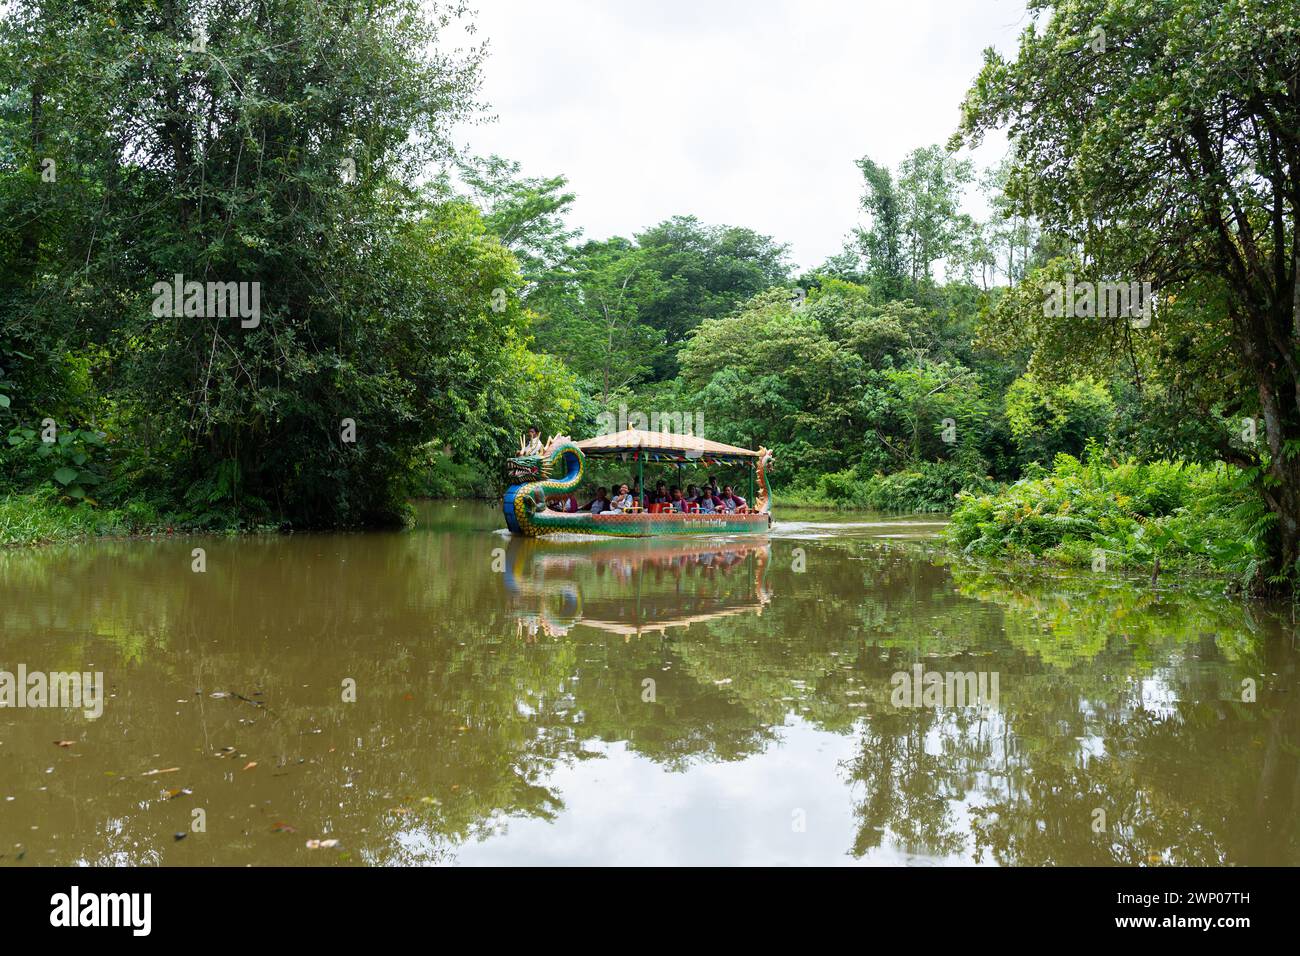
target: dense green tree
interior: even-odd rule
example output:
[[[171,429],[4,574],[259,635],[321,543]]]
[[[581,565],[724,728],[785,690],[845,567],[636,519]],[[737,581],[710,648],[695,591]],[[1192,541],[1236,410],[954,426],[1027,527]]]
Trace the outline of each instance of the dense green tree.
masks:
[[[397,516],[415,451],[430,440],[464,435],[464,423],[487,416],[485,395],[509,387],[514,371],[499,360],[522,329],[517,264],[467,204],[424,198],[414,187],[423,169],[450,155],[448,129],[474,109],[479,50],[454,58],[438,52],[438,37],[456,20],[456,11],[405,0],[382,0],[362,8],[335,0],[184,0],[92,8],[56,0],[25,0],[5,29],[1,69],[11,81],[2,122],[22,149],[6,151],[0,189],[6,371],[19,352],[41,359],[32,342],[67,356],[58,366],[76,368],[89,356],[100,426],[109,436],[121,494],[155,491],[182,501],[193,516],[209,510],[305,525],[382,521]],[[65,430],[88,423],[63,393],[16,390],[15,415],[27,424],[51,413]],[[58,163],[58,177],[46,183],[33,175],[47,151]],[[168,290],[178,274],[187,285],[179,314]],[[209,283],[239,294],[239,314]]]
[[[1260,585],[1292,589],[1300,572],[1300,316],[1300,241],[1296,221],[1300,195],[1300,94],[1300,4],[1292,0],[1124,0],[1080,0],[1068,4],[1031,0],[1032,21],[1013,60],[987,50],[985,65],[965,103],[962,135],[972,142],[994,127],[1007,127],[1013,143],[1012,199],[1048,231],[1081,251],[1077,266],[1066,264],[1033,285],[1077,271],[1075,279],[1153,283],[1156,307],[1147,325],[1123,317],[1091,318],[1047,314],[1041,287],[1003,300],[996,334],[1032,343],[1037,374],[1082,364],[1142,368],[1188,395],[1203,417],[1262,419],[1258,444],[1244,444],[1225,428],[1214,447],[1187,450],[1236,462],[1260,476],[1259,490],[1275,518],[1273,562],[1261,575]]]
[[[866,226],[855,228],[856,253],[866,262],[865,275],[870,282],[888,296],[896,296],[902,294],[910,272],[904,258],[900,202],[893,175],[887,167],[876,163],[868,157],[863,157],[856,162],[863,174],[865,189],[861,202],[862,208],[869,218]],[[838,261],[832,265],[844,265]]]
[[[732,316],[703,324],[691,336],[681,354],[683,396],[698,403],[705,415],[709,436],[742,444],[766,443],[777,450],[783,478],[803,487],[815,487],[823,474],[854,469],[847,483],[860,482],[875,472],[904,469],[929,462],[953,462],[953,472],[984,476],[998,412],[978,371],[964,365],[936,334],[943,318],[910,302],[878,302],[869,288],[827,277],[802,307],[793,307],[785,290],[774,289],[754,297]]]
[[[576,197],[569,189],[566,176],[539,177],[523,177],[520,164],[494,154],[487,157],[467,157],[458,161],[457,170],[472,199],[482,212],[485,228],[520,260],[524,278],[530,283],[540,282],[552,272],[561,268],[569,254],[571,244],[582,231],[567,227],[566,218]]]
[[[865,430],[855,405],[864,364],[858,355],[829,336],[818,319],[792,307],[786,290],[774,289],[760,294],[731,316],[705,323],[695,330],[681,354],[683,387],[698,400],[708,424],[708,436],[754,448],[760,442],[777,448],[788,472],[838,470],[850,462],[845,447]]]
[[[649,266],[644,252],[627,239],[616,237],[608,240],[586,242],[568,254],[563,272],[552,272],[530,299],[530,306],[537,310],[536,335],[538,346],[556,355],[583,378],[602,409],[608,408],[614,397],[650,376],[655,362],[664,349],[663,333],[643,321],[643,314],[668,293],[661,275]]]
[[[640,310],[641,322],[661,332],[668,349],[655,360],[655,378],[670,378],[677,372],[676,353],[688,332],[707,320],[722,317],[754,294],[788,281],[787,246],[745,227],[707,226],[693,216],[676,216],[636,235],[636,242],[644,254],[645,267],[661,276],[665,285],[662,293]]]
[[[1032,373],[1026,373],[1013,382],[1005,393],[1005,412],[1011,434],[1019,450],[1022,462],[1038,462],[1049,466],[1058,453],[1080,457],[1090,441],[1105,442],[1115,403],[1105,385],[1087,377],[1049,387],[1042,385]]]
[[[865,187],[861,205],[868,218],[868,224],[855,230],[850,248],[864,259],[867,279],[886,297],[901,297],[932,281],[932,268],[938,260],[957,259],[968,244],[973,222],[959,208],[963,189],[974,177],[970,161],[956,159],[938,145],[913,149],[900,164],[896,175],[867,157],[858,160]]]

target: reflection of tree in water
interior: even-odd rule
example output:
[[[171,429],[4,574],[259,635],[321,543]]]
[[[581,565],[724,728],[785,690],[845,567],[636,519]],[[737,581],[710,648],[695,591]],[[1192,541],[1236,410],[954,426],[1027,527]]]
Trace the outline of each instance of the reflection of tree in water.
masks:
[[[930,753],[927,743],[938,719],[934,712],[917,710],[874,715],[862,728],[860,752],[845,768],[853,784],[858,832],[850,851],[856,858],[881,847],[887,835],[909,853],[949,855],[962,851],[965,839],[953,830],[953,815],[949,804],[963,795],[963,774],[949,753]]]
[[[341,833],[358,861],[435,862],[517,818],[552,819],[565,808],[555,771],[599,755],[601,742],[620,742],[673,773],[708,761],[740,761],[775,745],[792,715],[823,731],[857,735],[856,754],[842,767],[859,825],[849,852],[864,857],[892,845],[911,853],[1021,863],[1185,862],[1300,863],[1296,656],[1268,611],[1211,597],[1058,576],[1037,578],[942,567],[868,540],[806,541],[807,573],[791,570],[790,542],[773,542],[765,577],[771,599],[741,612],[628,636],[578,622],[559,637],[519,638],[516,612],[491,564],[501,538],[459,534],[317,536],[209,543],[207,577],[188,574],[190,541],[113,544],[0,559],[0,621],[9,658],[71,668],[93,655],[121,691],[77,759],[47,779],[53,733],[5,738],[6,774],[48,785],[40,803],[51,815],[68,806],[62,842],[67,862],[230,862],[267,852],[268,839],[298,848],[277,862],[330,862],[302,852],[303,837]],[[715,612],[752,598],[748,565],[660,559],[629,579],[585,565],[548,571],[549,579],[580,584],[582,614],[612,624]],[[890,676],[919,662],[932,671],[999,671],[1002,697],[995,714],[892,708]],[[209,804],[211,841],[171,842],[192,804],[157,799],[163,786],[191,786]],[[261,691],[264,708],[228,699],[175,703],[197,690]],[[229,743],[262,764],[244,776],[212,753]],[[137,774],[175,754],[184,778],[142,781]],[[338,680],[354,676],[362,693],[358,705],[339,705]],[[6,812],[27,831],[36,802],[22,798]],[[1259,703],[1237,704],[1245,676],[1259,680]],[[1106,809],[1109,832],[1093,833],[1092,810]],[[278,818],[298,826],[299,836],[269,833]],[[629,604],[628,582],[640,580],[642,601]],[[641,699],[644,679],[656,680],[655,700]]]
[[[956,574],[963,592],[1000,606],[1007,643],[984,666],[942,655],[925,662],[934,671],[998,668],[1003,675],[999,712],[989,720],[970,719],[975,710],[894,710],[883,693],[864,723],[859,754],[844,768],[854,785],[865,788],[856,810],[861,823],[852,853],[862,856],[890,839],[912,853],[951,854],[959,850],[1003,864],[1293,864],[1300,861],[1300,760],[1300,702],[1295,698],[1296,654],[1282,622],[1259,607],[1184,594],[1170,596],[1112,586],[1098,592],[1094,581],[1018,581],[1014,587],[963,578]],[[1241,678],[1259,679],[1259,704],[1240,703]],[[955,806],[970,816],[970,841],[956,831]],[[1105,833],[1094,832],[1095,809],[1105,811]]]
[[[1279,680],[1253,706],[1228,698],[1217,682],[1196,681],[1197,671],[1164,670],[1153,680],[1169,692],[1168,702],[1152,699],[1150,687],[1139,681],[1120,685],[1109,700],[1091,699],[1080,721],[1091,747],[1080,750],[1073,737],[1045,738],[1044,721],[1029,713],[1012,719],[1026,742],[1013,789],[991,796],[976,814],[973,826],[978,850],[998,862],[1022,864],[1295,864],[1300,858],[1297,819],[1300,768],[1294,743],[1300,736],[1294,694],[1274,692],[1295,679],[1294,655],[1289,653]],[[1105,812],[1105,833],[1096,833],[1092,827],[1097,809]]]

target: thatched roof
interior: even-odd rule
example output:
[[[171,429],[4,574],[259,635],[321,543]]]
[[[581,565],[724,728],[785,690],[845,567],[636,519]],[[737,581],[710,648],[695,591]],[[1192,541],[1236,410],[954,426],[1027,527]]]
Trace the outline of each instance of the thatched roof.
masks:
[[[601,457],[643,450],[649,454],[684,456],[690,458],[725,459],[753,459],[758,457],[758,452],[727,444],[708,440],[688,434],[657,432],[632,429],[575,442],[585,455]]]

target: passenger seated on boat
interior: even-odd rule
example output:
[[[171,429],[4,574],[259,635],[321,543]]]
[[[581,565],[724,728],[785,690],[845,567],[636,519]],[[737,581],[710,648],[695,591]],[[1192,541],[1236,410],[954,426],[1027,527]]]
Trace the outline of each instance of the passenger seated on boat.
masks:
[[[699,509],[698,504],[699,489],[695,484],[689,484],[684,491],[684,499],[686,503],[686,512],[691,513],[698,513]]]
[[[567,495],[553,496],[547,499],[547,504],[550,509],[566,513],[574,513],[578,511],[578,501],[571,493]]]
[[[688,509],[688,503],[682,492],[681,488],[677,486],[673,486],[671,493],[672,510],[676,512],[685,513]]]
[[[540,430],[534,425],[527,428],[528,439],[522,450],[522,454],[526,456],[539,456],[543,453],[543,448],[540,436]]]
[[[610,508],[608,510],[613,513],[618,513],[630,509],[634,504],[635,500],[627,484],[623,484],[619,486],[618,492],[612,500]]]
[[[729,512],[733,512],[740,508],[748,507],[745,499],[735,494],[731,486],[726,486],[723,493],[720,497],[723,509]]]
[[[661,481],[656,485],[654,494],[651,500],[651,504],[670,504],[672,500],[669,490],[665,482]]]
[[[690,497],[696,505],[700,513],[711,514],[717,510],[718,501],[709,493],[707,487],[703,489],[692,485]]]
[[[589,511],[594,515],[609,510],[611,504],[606,487],[598,487],[594,499],[581,509]]]

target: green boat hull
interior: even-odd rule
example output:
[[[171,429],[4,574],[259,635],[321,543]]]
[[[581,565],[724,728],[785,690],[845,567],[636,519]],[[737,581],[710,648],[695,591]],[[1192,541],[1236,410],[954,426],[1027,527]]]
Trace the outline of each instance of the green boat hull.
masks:
[[[610,514],[566,513],[545,511],[531,514],[523,534],[529,536],[567,533],[623,537],[640,537],[750,533],[766,533],[770,526],[770,514],[641,514],[625,513]]]

